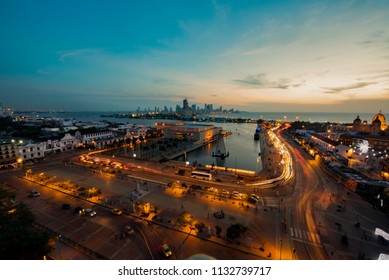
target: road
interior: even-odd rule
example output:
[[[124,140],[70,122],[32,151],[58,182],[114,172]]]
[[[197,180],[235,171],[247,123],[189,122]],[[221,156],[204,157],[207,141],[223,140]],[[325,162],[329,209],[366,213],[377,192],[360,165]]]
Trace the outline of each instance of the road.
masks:
[[[204,238],[198,238],[196,231],[187,232],[162,225],[150,224],[141,219],[131,215],[113,216],[110,211],[112,206],[92,203],[69,194],[28,181],[22,178],[24,171],[20,170],[0,174],[0,180],[6,188],[16,193],[17,199],[29,205],[36,216],[37,222],[63,236],[104,256],[109,259],[166,259],[160,248],[162,243],[168,243],[174,253],[170,259],[186,259],[199,253],[222,259],[255,259],[262,258],[257,255],[248,253],[230,246],[226,246],[219,242],[213,242]],[[36,167],[39,172],[44,170],[49,174],[56,174],[58,179],[66,178],[87,184],[94,182],[106,183],[105,189],[111,188],[116,190],[118,195],[125,196],[131,190],[128,186],[131,181],[107,178],[100,174],[95,174],[83,169],[66,166],[59,162]],[[93,217],[85,217],[73,212],[74,208],[79,206],[85,208],[92,208],[98,213]],[[122,235],[122,230],[128,223],[136,232],[130,236]],[[29,194],[31,190],[37,190],[42,194],[38,197],[30,198]],[[69,203],[73,209],[65,210],[61,207],[63,203]],[[158,188],[149,184],[149,188],[153,188],[164,194],[164,189]],[[116,192],[109,191],[111,198]],[[65,252],[59,255],[66,256]]]

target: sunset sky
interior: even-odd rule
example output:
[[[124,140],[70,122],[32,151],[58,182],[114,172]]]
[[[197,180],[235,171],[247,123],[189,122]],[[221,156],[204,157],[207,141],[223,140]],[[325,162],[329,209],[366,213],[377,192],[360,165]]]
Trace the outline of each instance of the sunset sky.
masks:
[[[204,103],[247,111],[328,112],[389,112],[389,1],[297,1],[267,1],[263,0],[213,1],[209,0],[187,1],[104,1],[0,0],[0,102],[17,110],[133,110],[138,107],[171,106],[182,103],[182,99],[188,98],[189,103],[203,107]]]

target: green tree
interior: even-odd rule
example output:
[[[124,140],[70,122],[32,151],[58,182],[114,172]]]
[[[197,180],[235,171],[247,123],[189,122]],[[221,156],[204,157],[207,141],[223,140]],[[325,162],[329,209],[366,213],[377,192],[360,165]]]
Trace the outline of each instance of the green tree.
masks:
[[[237,223],[235,224],[231,224],[231,226],[227,229],[227,233],[226,234],[227,238],[231,239],[232,240],[239,240],[240,237],[247,231],[247,227],[246,227],[241,224]]]
[[[1,203],[0,210],[0,259],[9,260],[30,260],[41,259],[51,251],[53,247],[53,237],[50,233],[37,231],[33,226],[35,218],[30,209],[24,203],[15,203],[13,194],[0,189],[0,199]]]

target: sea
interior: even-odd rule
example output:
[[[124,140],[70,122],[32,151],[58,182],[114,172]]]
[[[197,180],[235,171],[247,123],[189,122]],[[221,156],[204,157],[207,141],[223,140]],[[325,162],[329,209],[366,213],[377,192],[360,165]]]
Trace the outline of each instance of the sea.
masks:
[[[322,112],[238,112],[240,113],[205,115],[200,115],[206,117],[211,116],[221,118],[239,118],[256,120],[260,119],[271,120],[298,121],[321,122],[350,123],[359,116],[361,120],[366,120],[370,123],[372,119],[378,112],[366,113],[344,113]],[[130,119],[106,117],[107,116],[117,114],[127,114],[132,113],[127,111],[94,111],[78,112],[66,111],[62,112],[54,111],[52,112],[30,112],[26,113],[24,112],[20,113],[16,112],[17,116],[19,114],[34,116],[50,116],[65,119],[74,119],[80,121],[97,121],[106,120],[112,122],[121,123],[132,122],[141,124],[141,122],[146,123],[154,124],[156,120],[138,119]]]
[[[237,118],[256,120],[260,119],[269,120],[299,121],[320,122],[351,123],[358,115],[361,120],[366,120],[370,123],[376,113],[330,113],[306,112],[302,113],[290,112],[239,112],[241,113],[210,115],[218,118],[219,122],[215,123],[209,123],[218,127],[222,127],[224,131],[231,131],[233,135],[224,138],[224,144],[229,156],[223,160],[216,157],[212,157],[212,152],[216,152],[216,142],[187,154],[185,158],[183,157],[177,158],[178,161],[188,161],[191,163],[196,162],[200,164],[213,164],[218,166],[248,170],[258,172],[262,170],[262,164],[261,149],[259,141],[255,141],[253,136],[256,128],[256,123],[242,123],[220,122],[220,119],[226,118],[239,119]],[[147,126],[154,126],[155,122],[162,121],[155,119],[138,119],[107,117],[117,114],[129,114],[129,112],[105,112],[36,112],[27,114],[33,117],[52,117],[67,120],[73,120],[85,122],[106,121],[113,123],[123,123],[139,124]],[[165,121],[177,122],[173,120],[162,120]],[[188,123],[193,124],[196,122],[189,122]],[[24,112],[23,115],[28,115]]]

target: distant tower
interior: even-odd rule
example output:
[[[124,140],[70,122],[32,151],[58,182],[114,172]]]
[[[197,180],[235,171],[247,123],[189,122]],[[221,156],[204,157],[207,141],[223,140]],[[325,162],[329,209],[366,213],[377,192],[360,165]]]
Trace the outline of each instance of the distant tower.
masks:
[[[183,115],[186,117],[191,117],[193,114],[193,112],[191,108],[189,107],[188,100],[185,98],[183,101]]]
[[[184,111],[185,109],[189,109],[188,99],[187,101],[186,97],[183,101],[183,107]]]

